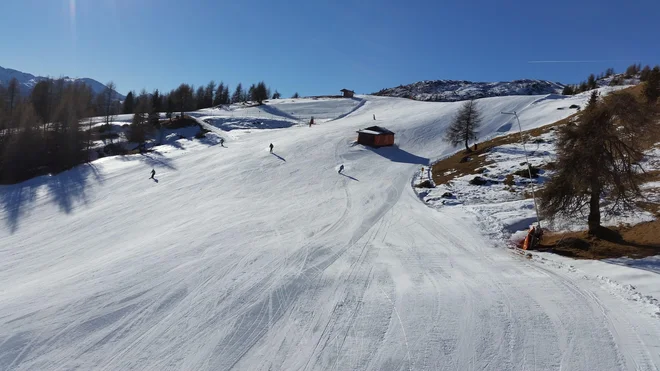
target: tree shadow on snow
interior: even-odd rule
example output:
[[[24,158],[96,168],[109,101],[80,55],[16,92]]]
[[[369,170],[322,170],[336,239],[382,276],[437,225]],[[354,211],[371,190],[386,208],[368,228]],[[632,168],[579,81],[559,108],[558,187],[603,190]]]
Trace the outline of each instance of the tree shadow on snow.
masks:
[[[360,182],[359,181],[357,178],[347,175],[343,173],[339,173],[339,174],[352,180]]]
[[[211,133],[206,133],[206,134],[203,138],[199,139],[200,143],[204,144],[208,146],[214,146],[219,144],[223,147],[225,146],[220,142],[220,138],[217,134]]]
[[[660,257],[649,257],[642,259],[636,259],[620,258],[604,259],[600,261],[615,265],[630,267],[639,269],[644,270],[655,273],[660,274]]]
[[[499,127],[496,131],[496,132],[501,133],[507,132],[511,130],[512,126],[513,126],[511,122],[508,123],[503,125]]]
[[[250,117],[234,116],[236,117],[213,117],[208,119],[208,124],[226,132],[239,129],[243,130],[262,129],[279,129],[292,127],[299,120],[289,121],[277,119],[270,119]]]
[[[381,156],[387,158],[393,162],[413,164],[422,165],[429,165],[430,159],[418,156],[399,148],[398,146],[394,146],[377,148],[369,147],[367,145],[366,149],[367,148]]]
[[[526,152],[521,148],[505,147],[498,146],[500,147],[494,147],[490,149],[491,154],[500,154],[516,156],[525,156]],[[528,149],[527,153],[528,155],[532,155],[536,152]]]
[[[164,156],[157,151],[153,151],[148,153],[143,153],[138,155],[118,156],[123,161],[139,161],[143,162],[152,168],[164,167],[170,170],[179,170],[173,165],[173,161],[169,158]],[[161,158],[156,158],[157,155]]]
[[[273,106],[266,104],[259,106],[260,109],[265,112],[274,116],[280,116],[286,118],[290,120],[298,121],[299,119],[298,118],[279,109]]]
[[[72,169],[50,176],[42,176],[17,184],[0,187],[0,202],[6,216],[6,224],[12,234],[18,230],[21,219],[35,200],[38,189],[46,185],[53,202],[58,204],[60,211],[68,214],[72,212],[75,206],[81,203],[88,204],[88,197],[86,189],[92,181],[99,183],[104,183],[104,177],[93,164],[83,164]]]

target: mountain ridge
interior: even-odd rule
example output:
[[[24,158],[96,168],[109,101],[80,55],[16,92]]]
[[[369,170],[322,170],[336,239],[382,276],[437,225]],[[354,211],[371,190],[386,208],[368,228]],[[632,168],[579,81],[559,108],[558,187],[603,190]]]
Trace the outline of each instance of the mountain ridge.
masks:
[[[423,101],[449,102],[490,97],[514,95],[532,95],[555,94],[561,93],[564,84],[544,80],[522,79],[518,80],[499,82],[475,82],[464,80],[425,80],[378,91],[373,95],[406,98]]]
[[[49,78],[50,77],[36,76],[32,74],[21,71],[0,66],[0,86],[7,86],[9,82],[12,78],[16,78],[19,83],[21,95],[28,96],[36,84]],[[68,83],[81,82],[89,86],[95,94],[99,94],[105,90],[106,85],[94,79],[85,77],[83,78],[73,78],[66,76],[62,78]],[[125,99],[125,96],[114,90],[114,95],[117,100],[121,100]]]

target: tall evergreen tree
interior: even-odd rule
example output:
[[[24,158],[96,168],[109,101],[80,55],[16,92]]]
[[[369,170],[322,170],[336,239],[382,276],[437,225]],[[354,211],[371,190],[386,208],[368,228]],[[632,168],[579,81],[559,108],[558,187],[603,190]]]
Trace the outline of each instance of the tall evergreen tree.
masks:
[[[150,112],[161,112],[162,110],[162,98],[160,93],[158,89],[155,89],[151,96],[151,108]]]
[[[196,109],[200,109],[207,108],[206,106],[205,108],[205,87],[201,86],[197,88],[195,95]]]
[[[147,118],[145,113],[135,110],[137,111],[134,115],[130,126],[130,130],[128,136],[128,141],[140,144],[146,142],[147,132],[146,126],[147,122]]]
[[[127,95],[123,103],[122,113],[125,114],[129,114],[134,113],[135,102],[134,99],[134,92],[130,91]]]
[[[595,74],[590,74],[587,81],[588,90],[592,90],[597,88],[596,79],[597,78],[593,75]]]
[[[268,91],[268,89],[265,83],[265,82],[262,81],[258,83],[254,89],[253,96],[252,100],[257,102],[259,104],[263,104],[263,101],[267,100],[269,96]]]
[[[247,94],[247,100],[256,101],[256,96],[255,94],[256,90],[256,86],[257,85],[253,84],[249,87]]]
[[[20,98],[20,87],[17,78],[12,78],[8,84],[7,91],[7,95],[9,114],[10,117],[13,116],[13,111],[18,102]]]
[[[626,69],[625,76],[627,78],[631,78],[641,71],[641,64],[635,64],[631,65]]]
[[[208,108],[213,106],[214,97],[215,89],[215,83],[212,79],[208,84],[205,89],[204,96],[204,108]]]
[[[573,95],[576,93],[571,85],[566,85],[563,90],[562,93],[562,95]]]
[[[650,76],[651,72],[652,71],[650,66],[648,65],[647,65],[641,70],[640,75],[640,81],[644,82],[647,81]]]
[[[655,104],[660,96],[660,66],[655,66],[651,72],[649,73],[647,81],[645,83],[644,90],[644,94],[649,104]]]
[[[213,106],[218,106],[224,104],[225,104],[223,100],[224,84],[223,82],[220,82],[217,87],[213,101]]]
[[[242,100],[243,102],[243,95],[244,95],[241,82],[236,87],[234,92],[231,97],[231,103],[240,103]]]
[[[224,88],[222,95],[222,104],[230,104],[231,102],[229,92],[229,87],[227,84]]]
[[[176,109],[176,105],[174,100],[172,96],[172,94],[168,94],[166,101],[166,117],[170,119],[172,118],[173,113]]]
[[[578,90],[578,92],[584,92],[588,90],[589,90],[587,82],[584,82],[584,81],[580,83]]]
[[[597,91],[592,91],[590,95],[590,97],[586,105],[585,110],[586,111],[588,111],[596,108],[599,102],[599,95]]]
[[[281,95],[276,89],[274,94],[273,92],[272,99],[280,99],[281,97]]]
[[[46,79],[37,83],[30,94],[30,100],[38,117],[39,117],[41,123],[45,124],[50,122],[51,114],[53,107],[53,99],[52,95],[53,81],[52,79]]]
[[[173,98],[178,109],[181,114],[181,118],[184,118],[185,111],[189,110],[193,110],[195,105],[194,98],[193,88],[189,85],[185,84],[181,84],[174,92],[174,96]]]
[[[129,141],[134,142],[142,145],[147,139],[149,119],[153,112],[152,100],[144,88],[137,100],[138,104],[135,108],[135,113],[131,124],[129,136]]]

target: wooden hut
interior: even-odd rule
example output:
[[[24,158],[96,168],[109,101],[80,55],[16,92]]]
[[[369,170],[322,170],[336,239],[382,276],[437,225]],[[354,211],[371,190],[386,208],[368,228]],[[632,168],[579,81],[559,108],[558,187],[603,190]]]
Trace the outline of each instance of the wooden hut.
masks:
[[[394,145],[394,132],[384,128],[377,126],[373,126],[357,131],[358,137],[357,143],[361,144],[376,147],[390,146]]]
[[[346,98],[353,98],[355,93],[354,91],[346,89],[341,89],[343,90],[339,90],[343,93],[343,97]]]

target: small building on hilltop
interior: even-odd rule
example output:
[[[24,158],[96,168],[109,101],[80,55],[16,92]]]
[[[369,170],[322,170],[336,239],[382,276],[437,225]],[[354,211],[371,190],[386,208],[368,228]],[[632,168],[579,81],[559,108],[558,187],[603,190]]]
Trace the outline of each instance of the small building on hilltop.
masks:
[[[343,93],[343,97],[346,98],[353,98],[355,93],[354,91],[346,89],[341,89],[343,90],[339,90]]]
[[[373,126],[357,131],[358,137],[357,143],[361,144],[376,147],[390,146],[394,145],[394,132],[384,128],[377,126]]]

